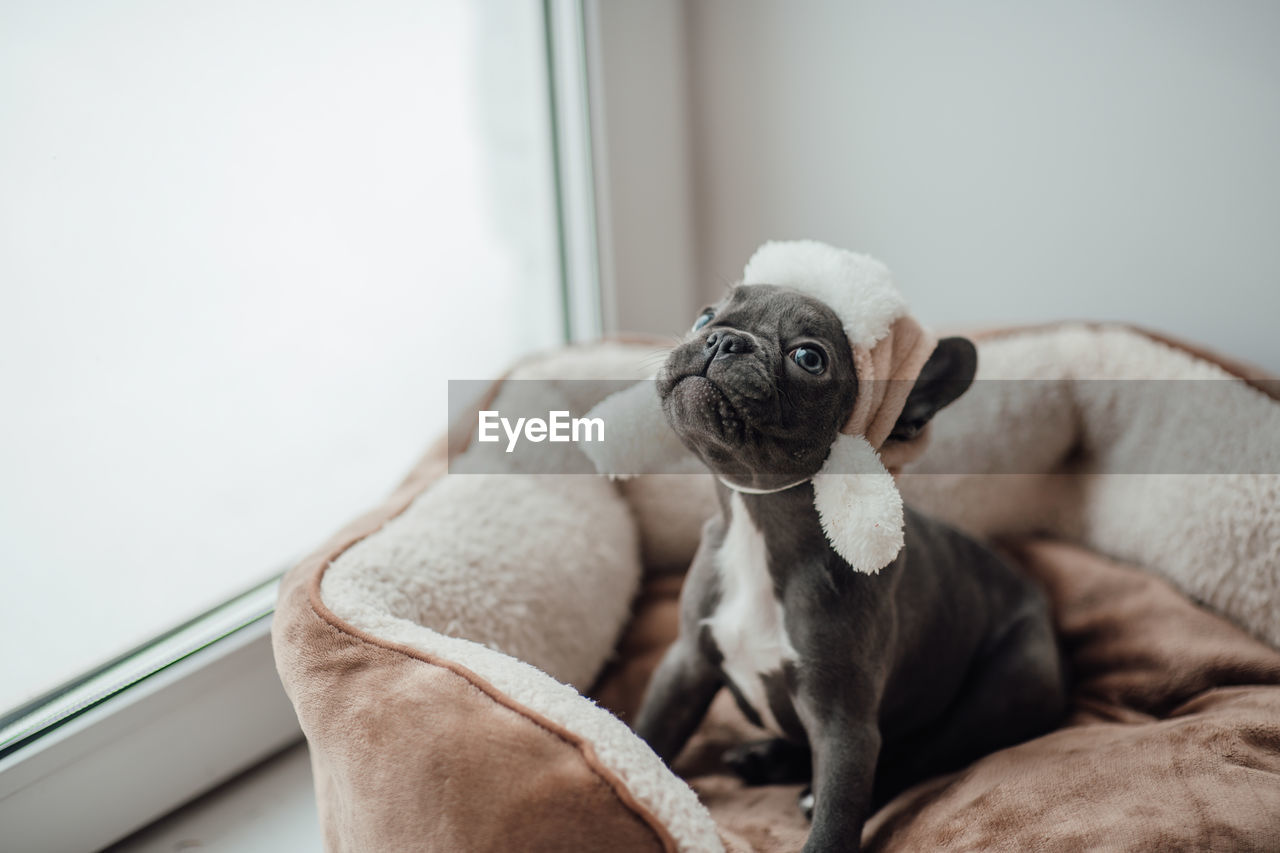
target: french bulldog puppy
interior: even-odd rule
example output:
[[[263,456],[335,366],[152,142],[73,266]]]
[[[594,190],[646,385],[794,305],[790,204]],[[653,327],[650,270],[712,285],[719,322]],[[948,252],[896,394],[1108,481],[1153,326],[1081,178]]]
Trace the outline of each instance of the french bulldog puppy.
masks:
[[[926,777],[960,768],[978,757],[1049,730],[1064,715],[1064,678],[1045,597],[1038,587],[982,544],[937,521],[905,508],[904,548],[890,565],[874,575],[856,571],[831,548],[820,523],[810,482],[854,407],[858,385],[851,348],[837,315],[823,303],[786,286],[740,286],[698,318],[691,336],[670,354],[657,379],[664,414],[682,441],[718,476],[720,514],[708,521],[682,591],[679,636],[655,671],[634,728],[668,764],[681,751],[721,686],[727,686],[748,718],[777,737],[732,751],[726,758],[749,783],[807,782],[811,787],[800,803],[813,820],[805,851],[857,850],[866,817],[893,794]],[[890,440],[910,438],[970,385],[976,366],[976,351],[963,337],[941,340],[915,385]]]

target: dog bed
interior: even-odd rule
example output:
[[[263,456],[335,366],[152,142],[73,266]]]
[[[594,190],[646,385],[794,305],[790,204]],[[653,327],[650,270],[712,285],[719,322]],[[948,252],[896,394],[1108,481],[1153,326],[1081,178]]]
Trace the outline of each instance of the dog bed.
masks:
[[[979,334],[980,379],[991,379],[937,417],[929,451],[898,480],[908,502],[997,543],[1048,589],[1073,677],[1071,714],[1059,730],[903,792],[869,821],[862,840],[869,849],[1280,849],[1280,428],[1280,390],[1265,377],[1181,344],[1125,327],[1076,324]],[[474,446],[463,439],[438,443],[385,503],[345,528],[284,577],[272,633],[278,669],[310,745],[321,822],[329,851],[583,850],[798,851],[807,832],[793,786],[745,787],[722,768],[718,756],[731,744],[758,736],[723,693],[672,772],[627,727],[649,675],[676,632],[675,609],[681,578],[715,498],[709,475],[648,475],[615,482],[589,475],[529,472],[463,473]],[[565,349],[521,364],[509,379],[639,378],[653,369],[655,345],[617,342]],[[574,470],[574,445],[547,445],[547,471]],[[563,408],[581,415],[596,401],[566,381]],[[481,406],[499,409],[517,383],[497,383]],[[1197,393],[1167,392],[1181,387],[1126,379],[1194,381]]]

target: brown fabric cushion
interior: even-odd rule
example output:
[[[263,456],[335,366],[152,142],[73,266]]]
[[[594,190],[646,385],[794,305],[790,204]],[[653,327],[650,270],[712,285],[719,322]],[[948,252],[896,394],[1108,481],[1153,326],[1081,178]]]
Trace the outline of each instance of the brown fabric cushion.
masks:
[[[317,590],[324,569],[333,557],[392,518],[446,469],[446,453],[443,444],[432,451],[385,504],[347,527],[284,578],[272,633],[277,667],[310,745],[326,851],[411,851],[612,850],[651,853],[676,846],[663,826],[633,800],[623,784],[597,761],[590,744],[512,701],[465,668],[378,640],[341,623],[321,602]]]
[[[1156,579],[1067,546],[1033,542],[1018,557],[1050,587],[1079,681],[1070,725],[1046,737],[989,757],[953,777],[929,781],[892,802],[868,827],[867,842],[875,849],[1116,849],[1183,848],[1280,849],[1280,697],[1280,663],[1275,652],[1194,607]],[[583,738],[523,707],[465,668],[352,630],[323,605],[316,590],[327,563],[405,508],[444,469],[444,447],[426,460],[383,506],[353,524],[290,573],[283,582],[273,635],[280,672],[310,742],[328,850],[675,849],[671,831],[643,806]],[[728,850],[797,851],[809,831],[794,802],[799,787],[745,789],[719,765],[724,747],[757,736],[724,694],[676,767],[694,786],[717,821]],[[624,716],[636,707],[652,668],[675,633],[679,573],[697,536],[693,525],[677,537],[632,498],[638,520],[660,531],[643,553],[669,576],[651,583],[614,666],[602,678],[594,695]],[[638,485],[655,488],[649,503],[671,516],[657,477]],[[1258,555],[1257,540],[1241,552]]]
[[[985,758],[958,774],[924,783],[898,797],[872,819],[863,840],[874,850],[1078,850],[1193,849],[1280,850],[1280,654],[1198,607],[1156,577],[1068,544],[1035,540],[1010,547],[1012,557],[1045,584],[1053,600],[1056,621],[1074,677],[1072,711],[1063,729]],[[677,765],[714,815],[730,849],[777,853],[800,849],[809,830],[796,805],[799,785],[746,788],[719,763],[720,754],[731,744],[765,735],[744,720],[724,692]],[[676,632],[676,591],[665,581],[649,590],[625,644],[627,662],[607,674],[596,695],[624,715],[634,712],[647,671]]]

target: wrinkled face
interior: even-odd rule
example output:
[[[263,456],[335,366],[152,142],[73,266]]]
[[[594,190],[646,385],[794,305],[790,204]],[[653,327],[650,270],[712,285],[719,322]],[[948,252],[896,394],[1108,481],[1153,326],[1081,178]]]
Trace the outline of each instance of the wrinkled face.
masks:
[[[820,469],[839,430],[852,412],[857,386],[851,350],[840,320],[829,307],[791,288],[768,285],[735,286],[724,300],[700,313],[687,340],[671,353],[658,375],[657,387],[666,417],[683,442],[716,473],[739,485],[757,488],[775,488],[814,474]]]

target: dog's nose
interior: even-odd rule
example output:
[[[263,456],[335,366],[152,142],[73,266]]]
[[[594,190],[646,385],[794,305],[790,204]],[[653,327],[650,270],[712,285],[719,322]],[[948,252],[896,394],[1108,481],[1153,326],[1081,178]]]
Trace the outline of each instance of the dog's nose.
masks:
[[[755,341],[750,336],[730,330],[719,329],[713,331],[707,336],[703,351],[709,356],[716,358],[752,353],[756,348]]]

